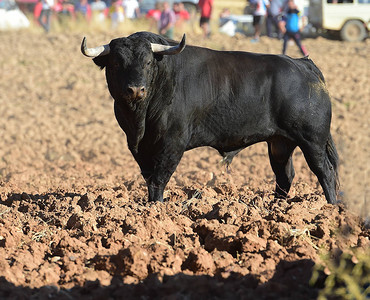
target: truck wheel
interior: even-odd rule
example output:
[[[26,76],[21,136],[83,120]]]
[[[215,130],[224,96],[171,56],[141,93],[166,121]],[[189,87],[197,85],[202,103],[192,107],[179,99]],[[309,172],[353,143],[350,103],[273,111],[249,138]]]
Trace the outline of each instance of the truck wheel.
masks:
[[[367,32],[362,22],[358,20],[348,20],[342,28],[340,32],[341,39],[347,41],[353,42],[357,41],[361,41],[366,38]]]
[[[196,5],[193,3],[187,2],[183,2],[185,9],[189,12],[190,18],[189,22],[190,26],[194,29],[195,25],[196,27],[197,15],[197,5]]]

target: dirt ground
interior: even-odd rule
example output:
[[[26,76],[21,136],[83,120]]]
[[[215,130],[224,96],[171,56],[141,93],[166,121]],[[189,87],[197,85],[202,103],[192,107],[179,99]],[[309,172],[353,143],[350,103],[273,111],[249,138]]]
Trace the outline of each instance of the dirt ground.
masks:
[[[309,170],[300,151],[294,153],[296,177],[288,200],[273,200],[274,177],[270,168],[265,144],[258,144],[243,151],[236,157],[228,172],[220,163],[221,158],[214,149],[202,148],[187,152],[167,186],[164,203],[149,204],[146,200],[146,187],[138,168],[128,149],[124,134],[119,128],[113,114],[113,103],[106,86],[104,73],[79,51],[82,34],[44,34],[26,31],[14,32],[0,32],[0,64],[1,68],[0,101],[0,299],[11,299],[186,299],[316,299],[320,286],[309,286],[313,265],[321,262],[320,253],[327,251],[335,253],[355,248],[369,252],[369,230],[365,228],[364,219],[370,215],[369,200],[369,81],[370,41],[352,44],[321,38],[303,40],[311,57],[324,73],[333,104],[332,133],[340,155],[341,197],[347,205],[334,206],[327,204],[315,177]],[[214,34],[210,40],[188,34],[188,43],[217,49],[238,50],[279,54],[282,46],[280,41],[263,38],[259,44],[253,44],[244,36],[230,37]],[[87,35],[90,46],[108,43],[117,34]],[[288,50],[289,56],[300,57],[293,44]]]

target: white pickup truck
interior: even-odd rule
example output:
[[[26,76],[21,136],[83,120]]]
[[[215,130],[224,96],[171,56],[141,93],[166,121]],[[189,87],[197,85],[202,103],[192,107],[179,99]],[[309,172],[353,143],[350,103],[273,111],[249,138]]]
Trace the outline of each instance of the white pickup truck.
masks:
[[[323,29],[328,31],[339,32],[341,39],[347,41],[360,41],[365,39],[369,36],[370,26],[370,0],[310,0],[308,18],[308,22],[318,29]]]
[[[25,28],[30,26],[30,23],[26,16],[23,14],[14,0],[0,0],[0,31],[5,30]]]

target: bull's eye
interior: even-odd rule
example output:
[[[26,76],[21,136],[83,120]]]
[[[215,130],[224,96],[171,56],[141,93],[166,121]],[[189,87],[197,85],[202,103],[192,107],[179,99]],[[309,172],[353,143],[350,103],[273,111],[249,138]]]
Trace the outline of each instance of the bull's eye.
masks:
[[[147,63],[147,67],[148,66],[151,64],[151,60],[150,59]]]
[[[114,69],[118,69],[120,67],[120,63],[119,60],[115,59],[114,58],[111,62],[111,67]]]

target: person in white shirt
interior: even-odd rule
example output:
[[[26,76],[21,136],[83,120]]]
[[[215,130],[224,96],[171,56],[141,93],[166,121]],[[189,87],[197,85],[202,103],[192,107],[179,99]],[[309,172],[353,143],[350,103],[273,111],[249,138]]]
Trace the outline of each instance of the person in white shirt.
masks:
[[[140,13],[139,8],[139,4],[137,0],[124,0],[122,4],[124,9],[124,13],[126,17],[126,18],[131,19],[135,19],[133,18],[139,17]]]
[[[41,11],[38,19],[39,23],[47,33],[49,32],[50,28],[50,21],[51,9],[53,8],[54,4],[54,0],[41,0],[42,5],[42,9]]]
[[[270,4],[269,0],[251,0],[250,2],[253,8],[253,25],[255,30],[254,37],[251,41],[252,43],[258,42],[261,34],[262,29],[262,25],[264,24],[265,17],[267,13],[267,8]]]
[[[105,2],[101,0],[95,0],[90,5],[94,21],[102,22],[105,20],[105,16],[104,12],[107,7]]]

